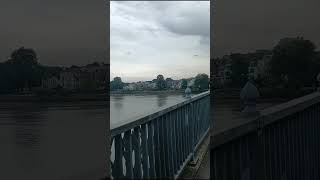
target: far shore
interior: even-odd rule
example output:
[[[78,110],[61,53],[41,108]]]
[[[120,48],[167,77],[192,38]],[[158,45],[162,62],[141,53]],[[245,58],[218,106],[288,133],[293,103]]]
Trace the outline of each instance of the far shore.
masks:
[[[184,93],[184,90],[145,90],[141,91],[110,91],[110,95],[116,95],[121,94],[125,95],[140,94],[166,94],[170,93],[171,94]]]
[[[184,90],[183,89],[179,89],[177,90],[151,90],[135,91],[112,91],[111,90],[110,95],[147,95],[164,94],[184,94]],[[193,91],[192,94],[198,94],[202,92],[197,91]]]

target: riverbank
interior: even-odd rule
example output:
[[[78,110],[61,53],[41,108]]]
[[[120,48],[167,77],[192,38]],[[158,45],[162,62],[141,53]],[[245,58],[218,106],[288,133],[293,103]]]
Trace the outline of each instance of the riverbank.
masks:
[[[173,94],[180,93],[184,93],[184,90],[145,90],[141,91],[112,91],[111,90],[110,95],[119,95],[117,94],[125,95],[142,94],[169,94],[167,93]]]
[[[135,91],[112,91],[111,90],[110,95],[147,95],[164,94],[184,94],[184,91],[186,90],[180,89],[178,90],[151,90]],[[192,94],[198,94],[204,91],[192,91]]]

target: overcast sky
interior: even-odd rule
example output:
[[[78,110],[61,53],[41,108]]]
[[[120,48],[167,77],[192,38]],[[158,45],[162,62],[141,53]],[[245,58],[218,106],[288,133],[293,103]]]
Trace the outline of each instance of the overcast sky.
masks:
[[[51,65],[80,65],[89,63],[97,60],[102,61],[106,61],[105,54],[108,49],[107,44],[107,30],[106,21],[107,17],[105,1],[101,0],[43,0],[29,0],[25,1],[21,0],[0,0],[0,62],[5,61],[13,50],[22,46],[35,49],[39,57],[39,63]]]
[[[281,38],[301,36],[313,41],[319,48],[320,44],[320,13],[319,9],[320,5],[320,0],[216,0],[214,4],[213,25],[213,33],[212,40],[214,45],[212,50],[214,56],[220,56],[234,52],[244,52],[253,51],[257,49],[271,49]]]
[[[151,80],[155,78],[159,74],[163,74],[165,78],[170,77],[174,79],[193,77],[200,73],[205,73],[209,74],[210,69],[209,65],[210,57],[210,5],[209,1],[195,2],[197,1],[175,1],[171,2],[167,1],[112,1],[110,4],[110,51],[111,77],[120,76],[124,82]]]

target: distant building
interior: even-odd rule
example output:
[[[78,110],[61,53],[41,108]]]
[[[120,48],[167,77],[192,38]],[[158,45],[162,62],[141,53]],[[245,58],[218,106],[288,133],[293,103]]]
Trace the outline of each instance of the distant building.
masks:
[[[172,83],[172,84],[171,88],[174,89],[181,89],[182,81],[180,80],[174,80]]]
[[[266,78],[269,77],[270,69],[270,62],[272,58],[272,55],[266,55],[262,57],[264,58],[255,61],[251,61],[249,64],[248,71],[249,74],[253,75],[254,79],[262,78]]]
[[[257,68],[257,61],[250,61],[248,68],[248,73],[251,77],[252,75],[254,79],[257,79],[258,75]]]
[[[80,80],[79,73],[78,73],[71,71],[65,71],[60,73],[61,86],[64,88],[72,90],[77,89],[81,88],[80,87]]]
[[[195,80],[195,78],[192,78],[188,80],[188,86],[192,86],[190,87],[194,86]]]
[[[258,76],[264,77],[268,77],[270,74],[270,64],[272,57],[272,55],[267,55],[262,58],[262,59],[258,61],[257,66],[257,70]]]
[[[46,79],[44,79],[42,81],[42,88],[49,89],[53,89],[58,87],[61,86],[61,82],[60,81],[57,77],[54,76]]]
[[[110,64],[100,63],[93,63],[82,67],[73,65],[73,66],[66,68],[62,68],[58,74],[52,75],[48,78],[42,79],[41,83],[41,87],[47,89],[53,89],[59,87],[59,86],[66,89],[72,90],[85,89],[89,89],[104,90],[109,87],[107,83],[110,77],[108,70],[110,68]]]
[[[122,88],[125,90],[129,90],[130,91],[137,90],[137,85],[136,87],[135,83],[129,83]]]
[[[221,59],[218,59],[210,60],[214,62],[211,62],[212,76],[212,81],[214,82],[214,86],[217,87],[222,87],[228,82],[231,80],[232,69],[232,61],[230,57],[229,56],[225,56]]]
[[[83,72],[87,72],[89,75],[89,79],[97,82],[98,83],[105,83],[107,80],[107,73],[108,75],[107,68],[108,64],[98,63],[91,63],[93,64],[89,64],[83,67],[81,67],[81,71]]]

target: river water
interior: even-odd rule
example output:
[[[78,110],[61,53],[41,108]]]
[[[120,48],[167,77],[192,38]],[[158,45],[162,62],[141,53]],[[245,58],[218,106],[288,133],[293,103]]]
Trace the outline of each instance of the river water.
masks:
[[[162,93],[160,94],[146,94],[138,95],[140,94],[134,95],[111,95],[110,100],[110,123],[111,129],[115,127],[135,120],[158,110],[163,106],[167,106],[174,105],[185,100],[182,93],[176,93],[166,94]]]
[[[105,139],[104,135],[107,120],[106,103],[99,102],[83,103],[2,103],[0,105],[0,176],[12,180],[18,179],[35,180],[41,179],[46,180],[74,180],[78,179],[82,180],[95,179],[99,179],[104,175],[105,169]]]
[[[68,103],[64,102],[46,103],[30,103],[32,102],[18,103],[0,102],[0,177],[8,177],[4,179],[17,179],[36,180],[40,179],[51,180],[77,180],[100,179],[105,173],[105,151],[106,141],[105,132],[109,115],[107,111],[107,102],[86,102]],[[174,94],[114,95],[110,96],[110,113],[111,127],[132,121],[140,117],[155,111],[164,106],[173,105],[178,103],[184,100],[183,94]]]

